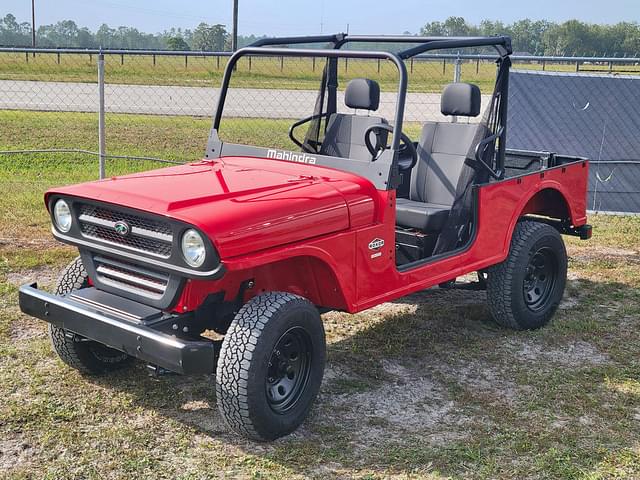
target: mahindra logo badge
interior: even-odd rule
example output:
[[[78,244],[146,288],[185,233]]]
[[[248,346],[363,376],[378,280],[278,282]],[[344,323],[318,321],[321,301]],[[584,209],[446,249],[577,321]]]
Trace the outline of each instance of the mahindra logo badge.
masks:
[[[376,238],[370,242],[368,246],[369,250],[378,250],[383,247],[385,243],[383,239],[377,238]]]
[[[120,236],[125,237],[130,234],[130,228],[129,224],[123,221],[119,221],[114,224],[114,229]]]
[[[273,159],[284,160],[292,162],[310,164],[316,164],[317,158],[308,154],[303,152],[299,153],[292,152],[288,151],[282,151],[274,149],[267,149],[267,158]]]

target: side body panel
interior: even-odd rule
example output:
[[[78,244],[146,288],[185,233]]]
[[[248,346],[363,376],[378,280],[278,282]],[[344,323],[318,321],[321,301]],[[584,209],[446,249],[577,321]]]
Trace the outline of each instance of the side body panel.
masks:
[[[200,305],[208,293],[224,290],[228,300],[233,299],[242,281],[254,280],[254,287],[245,293],[245,300],[264,291],[283,290],[304,295],[316,304],[324,307],[357,312],[432,286],[465,274],[485,268],[503,261],[508,253],[512,233],[519,218],[525,214],[538,214],[552,217],[559,212],[567,214],[565,220],[575,227],[586,224],[586,193],[589,163],[582,161],[476,187],[477,209],[475,237],[467,248],[450,255],[437,258],[403,271],[397,269],[395,263],[395,191],[378,191],[379,200],[373,224],[359,227],[353,226],[346,231],[259,252],[255,254],[223,259],[228,273],[220,280],[207,282],[192,280],[184,291],[177,308],[184,311],[193,309]]]

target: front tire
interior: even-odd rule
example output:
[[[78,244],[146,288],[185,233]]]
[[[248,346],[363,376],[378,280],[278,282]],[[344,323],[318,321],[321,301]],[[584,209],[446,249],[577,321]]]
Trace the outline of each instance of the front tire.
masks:
[[[123,368],[131,364],[133,359],[126,354],[108,347],[95,341],[89,340],[62,328],[49,324],[49,334],[53,348],[63,362],[85,374],[102,374]],[[58,281],[55,294],[63,295],[89,286],[88,275],[80,257],[78,257],[68,265],[62,273]]]
[[[225,336],[217,365],[216,380],[216,394],[218,406],[222,416],[231,429],[244,436],[260,441],[269,441],[291,433],[304,421],[318,393],[322,380],[326,356],[324,328],[318,311],[307,299],[289,293],[271,292],[253,298],[242,307],[232,322]]]
[[[517,224],[512,238],[509,255],[505,261],[488,269],[487,288],[487,299],[492,316],[498,324],[515,330],[536,329],[548,324],[557,309],[564,293],[567,273],[567,256],[565,246],[561,236],[557,230],[551,226],[540,222],[530,221],[522,221]]]

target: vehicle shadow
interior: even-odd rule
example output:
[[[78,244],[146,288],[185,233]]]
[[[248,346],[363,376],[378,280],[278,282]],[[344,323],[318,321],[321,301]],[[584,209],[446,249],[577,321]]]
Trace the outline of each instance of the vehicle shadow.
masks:
[[[216,409],[213,376],[182,377],[172,375],[154,378],[147,375],[144,365],[136,365],[136,371],[94,380],[107,387],[121,389],[134,397],[134,404],[154,411],[193,429],[200,435],[255,455],[266,455],[270,460],[305,475],[312,469],[328,464],[349,468],[374,463],[390,471],[406,471],[408,460],[401,450],[414,451],[418,445],[422,453],[408,462],[437,462],[440,452],[474,447],[489,423],[499,421],[499,413],[495,419],[493,411],[514,410],[532,386],[518,384],[516,372],[522,367],[538,369],[542,375],[549,366],[542,361],[554,361],[553,365],[575,368],[604,365],[608,357],[589,341],[591,333],[583,327],[586,315],[603,292],[619,292],[621,297],[635,292],[630,286],[618,283],[603,283],[581,280],[569,284],[554,324],[537,332],[513,332],[495,325],[490,317],[484,292],[430,289],[355,315],[332,313],[323,315],[328,338],[328,364],[320,397],[302,428],[290,436],[269,444],[258,444],[238,437],[229,432]],[[455,461],[438,466],[442,474],[454,474],[464,469],[465,458]],[[295,452],[305,456],[302,464]]]

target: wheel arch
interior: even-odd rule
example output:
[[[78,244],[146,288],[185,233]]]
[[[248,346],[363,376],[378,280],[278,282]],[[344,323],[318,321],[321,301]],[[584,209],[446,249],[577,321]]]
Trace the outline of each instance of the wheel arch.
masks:
[[[539,184],[526,195],[524,194],[514,210],[514,214],[511,221],[508,234],[505,239],[503,251],[503,260],[507,256],[514,231],[518,222],[528,217],[534,216],[531,219],[535,220],[535,216],[576,224],[580,218],[577,212],[573,209],[568,199],[569,197],[562,184],[556,181],[550,180]]]
[[[292,293],[306,298],[319,307],[342,310],[348,310],[351,295],[345,282],[340,281],[340,276],[332,263],[321,257],[308,253],[259,264],[250,269],[252,277],[255,283],[255,287],[249,291],[245,301],[260,294],[271,291],[278,291]]]
[[[519,218],[528,215],[537,215],[559,220],[564,221],[572,221],[572,213],[567,199],[563,193],[558,189],[553,187],[547,187],[537,191],[530,196],[526,203],[521,209],[519,214]]]

